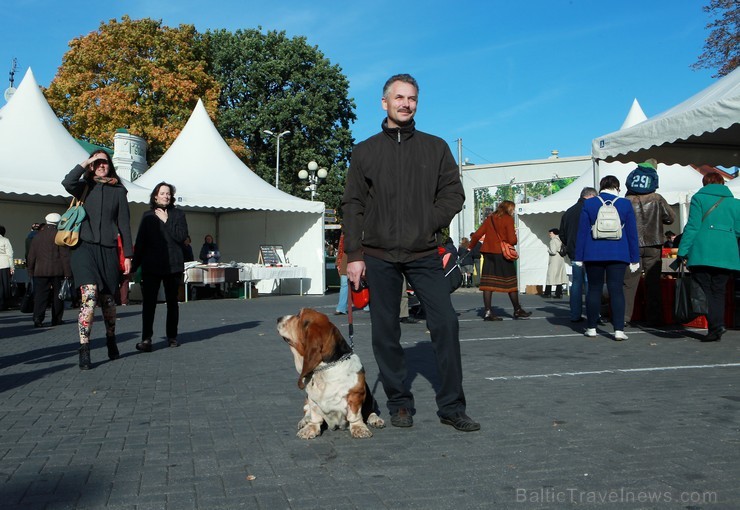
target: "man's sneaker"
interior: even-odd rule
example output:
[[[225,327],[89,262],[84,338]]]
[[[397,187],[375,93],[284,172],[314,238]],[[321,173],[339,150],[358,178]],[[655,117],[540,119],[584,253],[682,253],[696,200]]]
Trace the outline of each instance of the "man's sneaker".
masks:
[[[404,317],[399,320],[400,323],[409,324],[416,324],[420,322],[420,321],[414,318],[410,317]]]
[[[453,426],[456,430],[467,432],[476,431],[480,430],[480,424],[467,416],[465,412],[459,412],[452,415],[444,416],[440,416],[440,421],[441,423]]]
[[[628,339],[628,336],[624,333],[625,332],[620,330],[616,330],[614,334],[614,337],[615,341],[623,341]]]
[[[587,328],[584,333],[585,336],[588,337],[596,337],[597,335],[596,328]]]
[[[396,427],[400,427],[405,428],[413,426],[413,418],[411,413],[409,409],[405,408],[399,408],[397,412],[391,415],[391,424]]]

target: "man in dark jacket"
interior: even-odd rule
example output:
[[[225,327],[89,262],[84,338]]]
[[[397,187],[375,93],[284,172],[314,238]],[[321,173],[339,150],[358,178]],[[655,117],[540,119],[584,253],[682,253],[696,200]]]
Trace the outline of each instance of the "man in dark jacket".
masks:
[[[645,319],[649,326],[659,326],[663,324],[662,297],[660,282],[662,267],[661,257],[664,238],[663,226],[672,224],[675,220],[675,213],[663,197],[655,192],[659,184],[655,159],[641,164],[628,175],[626,182],[627,191],[626,198],[632,202],[636,218],[640,251],[641,267],[645,275],[645,292],[646,302]],[[635,298],[642,271],[632,273],[628,268],[625,272],[624,288],[625,300],[625,324],[631,321],[635,302]]]
[[[52,327],[63,323],[64,302],[59,297],[59,291],[64,278],[71,278],[72,274],[71,270],[69,248],[65,246],[61,247],[55,244],[55,238],[57,231],[57,225],[62,218],[58,213],[50,213],[45,218],[46,226],[35,235],[31,244],[27,260],[27,272],[33,283],[34,300],[33,321],[35,327],[42,327],[51,291],[51,321]]]
[[[577,202],[566,211],[561,218],[559,232],[559,236],[562,242],[566,247],[566,251],[571,263],[572,275],[572,280],[569,294],[570,298],[570,322],[583,322],[583,294],[586,282],[585,271],[583,267],[575,264],[576,241],[581,211],[585,200],[589,198],[594,197],[598,194],[595,188],[591,187],[584,187]]]
[[[436,234],[449,224],[462,207],[464,194],[456,163],[446,142],[439,138],[416,130],[414,120],[418,97],[418,84],[409,74],[393,75],[383,87],[382,107],[387,113],[381,132],[358,144],[354,149],[342,202],[348,279],[355,289],[366,276],[371,295],[372,342],[391,416],[392,426],[409,427],[413,425],[414,401],[412,391],[405,385],[407,372],[403,350],[400,344],[401,330],[399,322],[400,291],[404,275],[424,305],[440,377],[436,398],[440,421],[462,431],[479,431],[480,425],[467,416],[463,389],[458,319],[451,302],[448,283],[445,279],[441,260],[437,251]]]

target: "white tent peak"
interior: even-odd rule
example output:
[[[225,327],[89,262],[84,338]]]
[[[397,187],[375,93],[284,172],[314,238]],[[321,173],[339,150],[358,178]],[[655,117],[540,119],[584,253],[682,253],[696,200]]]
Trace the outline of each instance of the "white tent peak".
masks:
[[[69,196],[61,184],[62,179],[73,167],[86,159],[89,155],[74,138],[67,132],[46,100],[30,68],[29,68],[15,93],[0,112],[0,192],[27,195]],[[148,202],[148,194],[124,179],[123,183],[129,192],[129,200]]]
[[[620,129],[628,128],[636,125],[648,119],[641,107],[637,99],[635,98],[627,115]]]
[[[239,209],[252,209],[290,211],[323,212],[324,206],[322,202],[313,202],[295,197],[279,190],[259,177],[240,160],[220,135],[210,118],[200,98],[189,119],[174,142],[160,159],[135,182],[139,185],[150,189],[163,180],[176,186],[180,205],[202,207],[223,207]]]

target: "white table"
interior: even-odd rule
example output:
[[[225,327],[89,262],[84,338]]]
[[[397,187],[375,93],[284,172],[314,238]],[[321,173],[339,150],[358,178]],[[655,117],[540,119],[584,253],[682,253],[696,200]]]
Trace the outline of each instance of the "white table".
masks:
[[[243,282],[244,286],[244,299],[251,298],[251,282],[261,280],[272,279],[280,281],[280,291],[282,295],[282,279],[300,279],[300,295],[304,294],[302,284],[307,274],[306,268],[297,266],[267,266],[256,264],[241,263],[236,266],[221,264],[187,264],[184,272],[185,294],[185,301],[188,302],[188,284],[199,284],[204,285]]]

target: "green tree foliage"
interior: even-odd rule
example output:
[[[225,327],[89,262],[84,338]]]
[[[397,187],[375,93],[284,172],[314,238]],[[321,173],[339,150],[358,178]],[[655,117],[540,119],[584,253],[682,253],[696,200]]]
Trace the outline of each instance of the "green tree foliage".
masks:
[[[728,74],[740,65],[740,0],[711,0],[709,5],[703,7],[704,12],[709,13],[713,20],[706,27],[710,33],[704,44],[703,52],[698,58],[697,62],[691,66],[697,69],[704,68],[717,69],[717,73],[713,77],[721,77]]]
[[[219,81],[221,91],[218,106],[217,127],[222,135],[241,141],[250,149],[247,165],[266,181],[274,185],[276,162],[276,139],[262,131],[269,130],[276,134],[287,130],[291,133],[280,138],[280,190],[309,199],[310,193],[304,190],[307,184],[298,179],[298,172],[312,160],[328,170],[328,177],[318,188],[317,200],[323,200],[328,208],[338,209],[353,142],[349,125],[355,118],[353,101],[348,98],[348,81],[338,66],[332,65],[317,47],[308,45],[304,37],[288,38],[284,32],[250,29],[231,32],[224,30],[206,32],[211,74]]]
[[[125,16],[119,21],[114,19],[100,25],[99,30],[72,40],[57,74],[46,92],[49,103],[72,135],[100,145],[110,146],[116,129],[123,128],[147,141],[149,162],[156,161],[175,139],[189,117],[199,97],[210,110],[215,106],[219,91],[218,82],[208,75],[205,48],[201,37],[192,25],[182,25],[178,28],[163,27],[161,22],[150,19],[132,20]]]

